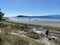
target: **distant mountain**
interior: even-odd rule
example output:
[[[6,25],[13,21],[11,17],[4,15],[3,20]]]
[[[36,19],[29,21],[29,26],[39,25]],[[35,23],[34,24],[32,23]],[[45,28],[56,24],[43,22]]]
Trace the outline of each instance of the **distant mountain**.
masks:
[[[60,15],[50,15],[46,16],[41,16],[41,18],[53,18],[60,19]]]
[[[60,15],[53,15],[41,16],[27,16],[19,15],[16,17],[23,17],[34,18],[53,18],[60,19]]]
[[[19,15],[16,17],[25,17],[27,16]]]

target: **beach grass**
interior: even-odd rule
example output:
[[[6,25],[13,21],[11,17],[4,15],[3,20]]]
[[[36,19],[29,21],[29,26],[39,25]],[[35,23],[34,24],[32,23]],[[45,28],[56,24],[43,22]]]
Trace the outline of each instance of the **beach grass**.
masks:
[[[25,29],[25,25],[28,25],[28,24],[20,24],[20,23],[15,23],[14,21],[11,25],[7,25],[7,26],[3,25],[3,27],[2,26],[0,26],[0,29],[2,32],[0,33],[0,39],[2,39],[2,43],[3,45],[19,45],[19,40],[22,40],[24,42],[30,45],[31,44],[31,45],[45,45],[42,42],[39,42],[32,39],[31,38],[21,37],[22,36],[12,35],[10,34],[13,30],[18,30],[19,28],[20,30],[25,31],[26,29]],[[24,27],[22,29],[20,27]],[[30,24],[29,24],[30,25]],[[31,26],[32,26],[32,25]],[[10,27],[9,26],[10,26]],[[23,29],[24,28],[24,29]]]
[[[28,44],[35,45],[44,45],[44,43],[36,41],[34,38],[35,36],[36,38],[40,35],[36,34],[37,35],[33,34],[29,34],[25,36],[28,36],[29,38],[19,36],[15,35],[11,35],[10,33],[15,30],[17,31],[18,30],[26,32],[30,31],[28,30],[28,26],[36,28],[40,28],[44,29],[55,30],[60,31],[60,28],[58,27],[45,26],[44,24],[44,26],[40,25],[28,24],[20,23],[12,22],[8,22],[12,24],[6,24],[2,23],[5,25],[1,26],[0,27],[0,31],[1,29],[2,33],[0,33],[0,37],[3,41],[3,45],[19,45],[19,43],[18,42],[22,40],[24,42]],[[9,39],[7,37],[13,38],[9,41]],[[5,36],[5,37],[4,38],[4,36]],[[31,39],[32,38],[34,39]],[[60,45],[60,42],[59,43]]]
[[[33,45],[44,45],[44,43],[36,41],[30,38],[23,37],[21,36],[13,35],[9,34],[11,35],[2,35],[1,34],[0,39],[2,39],[2,44],[5,45],[19,45],[20,42],[23,41],[27,44],[30,45],[30,44]]]

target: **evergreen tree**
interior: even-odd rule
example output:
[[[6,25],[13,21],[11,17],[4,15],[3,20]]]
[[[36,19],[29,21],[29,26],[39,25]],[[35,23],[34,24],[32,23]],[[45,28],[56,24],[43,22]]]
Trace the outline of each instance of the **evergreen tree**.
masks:
[[[4,15],[3,11],[2,13],[0,8],[0,10],[0,21],[1,21]]]

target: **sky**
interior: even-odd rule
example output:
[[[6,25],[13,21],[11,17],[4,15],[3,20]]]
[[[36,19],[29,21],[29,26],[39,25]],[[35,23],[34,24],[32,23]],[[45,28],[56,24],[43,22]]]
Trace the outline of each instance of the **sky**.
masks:
[[[1,10],[5,15],[5,16],[9,17],[14,16],[21,15],[34,16],[39,16],[48,15],[52,15],[59,14],[60,16],[60,0],[0,0],[0,6]]]

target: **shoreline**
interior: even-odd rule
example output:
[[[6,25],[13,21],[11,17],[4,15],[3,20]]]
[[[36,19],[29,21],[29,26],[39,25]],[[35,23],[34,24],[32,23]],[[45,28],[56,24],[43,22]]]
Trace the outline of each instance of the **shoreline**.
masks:
[[[8,19],[7,21],[20,23],[26,24],[30,24],[39,25],[45,26],[56,27],[60,27],[60,23],[58,22],[53,22],[41,21],[31,21],[19,20]]]

